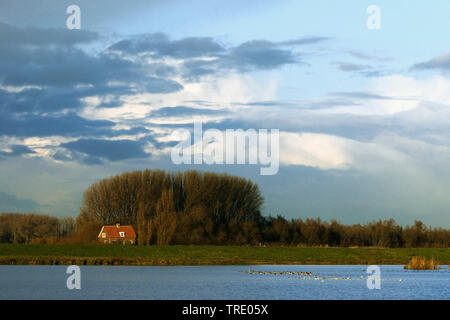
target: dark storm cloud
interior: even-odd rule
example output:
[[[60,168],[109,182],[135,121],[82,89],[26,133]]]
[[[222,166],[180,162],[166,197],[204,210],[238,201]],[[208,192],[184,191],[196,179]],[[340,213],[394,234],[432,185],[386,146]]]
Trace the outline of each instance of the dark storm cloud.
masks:
[[[96,56],[90,55],[72,44],[92,42],[98,39],[97,33],[80,30],[31,28],[21,29],[5,24],[0,24],[0,43],[2,50],[0,50],[0,80],[4,85],[19,86],[29,85],[44,86],[72,86],[82,84],[100,85],[112,80],[136,77],[138,68],[128,61],[103,54]]]
[[[47,86],[54,86],[59,87],[64,86],[87,85],[104,85],[111,81],[129,81],[133,83],[137,83],[155,80],[142,72],[142,66],[121,58],[115,55],[103,54],[96,56],[90,55],[80,49],[71,47],[67,48],[57,48],[33,49],[17,47],[15,48],[8,48],[12,51],[7,54],[0,54],[0,77],[5,85],[20,86],[28,85]],[[165,87],[164,92],[169,91]]]
[[[91,96],[95,96],[101,99],[107,95],[112,95],[116,97],[127,94],[131,94],[135,91],[126,86],[97,86],[93,87],[68,88],[66,87],[60,88],[54,88],[38,89],[36,88],[24,89],[18,92],[10,92],[0,89],[0,112],[17,113],[31,112],[36,113],[56,112],[64,110],[75,110],[84,106],[80,99]],[[107,103],[101,103],[100,107],[117,107],[121,104],[118,100]]]
[[[272,69],[286,64],[290,64],[298,62],[293,52],[289,50],[281,49],[275,44],[269,41],[261,40],[252,40],[244,43],[232,49],[231,50],[228,56],[223,57],[223,61],[222,64],[231,68],[244,69],[250,67],[254,67],[260,69]]]
[[[218,73],[224,70],[237,70],[241,72],[247,72],[255,70],[266,70],[275,69],[289,64],[300,63],[298,56],[291,50],[281,48],[276,44],[269,41],[261,40],[252,40],[232,48],[225,53],[219,54],[212,60],[188,60],[183,63],[182,72],[184,78],[195,81],[202,76]]]
[[[103,84],[112,80],[132,79],[135,77],[142,78],[135,66],[131,62],[105,55],[98,57],[89,56],[83,50],[72,48],[59,48],[57,49],[37,49],[30,53],[30,58],[24,63],[17,63],[14,65],[2,66],[1,71],[4,85],[21,86],[27,85],[48,86],[59,86],[94,85]]]
[[[66,28],[54,29],[46,29],[29,27],[25,28],[17,28],[8,24],[0,22],[0,43],[3,47],[8,44],[25,45],[35,45],[39,46],[52,45],[71,45],[83,43],[89,43],[99,39],[98,33],[84,30],[70,30]]]
[[[139,141],[127,140],[112,140],[90,139],[79,139],[79,140],[62,144],[60,146],[71,150],[80,152],[90,156],[107,159],[111,161],[116,161],[137,158],[144,158],[150,156],[143,149],[143,143]]]
[[[178,91],[183,89],[183,86],[178,83],[178,82],[171,80],[166,80],[158,78],[151,77],[147,77],[147,78],[143,80],[143,85],[145,89],[142,91],[149,93],[170,93]]]
[[[176,40],[170,40],[166,34],[160,33],[154,33],[135,36],[131,39],[125,39],[118,42],[109,47],[109,50],[135,55],[140,54],[146,54],[155,58],[168,57],[184,59],[206,57],[216,57],[219,65],[240,69],[247,66],[259,67],[264,69],[277,67],[284,64],[295,63],[297,60],[292,51],[280,48],[282,46],[293,45],[292,46],[318,43],[330,39],[327,37],[312,37],[302,38],[278,42],[272,42],[264,40],[254,40],[243,43],[235,47],[227,49],[213,39],[208,37],[193,37]],[[203,67],[200,71],[205,72],[209,69],[204,67],[215,63],[208,61],[198,62],[195,64],[191,61],[190,67]]]
[[[246,42],[234,47],[226,48],[211,38],[206,38],[194,37],[177,40],[170,40],[168,36],[162,33],[156,33],[136,36],[130,39],[124,39],[114,44],[108,48],[109,52],[126,54],[135,56],[142,55],[154,58],[170,57],[173,58],[184,59],[181,69],[181,72],[184,78],[195,81],[202,76],[216,73],[224,69],[238,70],[243,72],[261,69],[273,69],[287,64],[291,64],[300,62],[297,55],[290,49],[282,48],[288,45],[297,45],[317,43],[329,39],[324,37],[313,37],[286,41],[277,43],[264,40],[254,40]],[[211,59],[199,59],[207,57]]]
[[[200,77],[208,75],[214,74],[219,71],[219,67],[218,60],[188,60],[183,63],[181,71],[184,78],[193,81],[197,81]]]
[[[0,83],[6,86],[37,86],[16,91],[8,91],[0,88],[0,134],[23,137],[56,135],[63,136],[104,135],[113,136],[119,134],[110,129],[115,124],[108,121],[92,121],[84,119],[73,112],[85,106],[83,98],[94,97],[100,99],[100,107],[121,107],[120,96],[141,93],[163,94],[178,91],[184,88],[177,82],[159,77],[170,74],[174,70],[163,64],[142,65],[138,62],[128,60],[116,55],[104,52],[96,55],[90,54],[69,44],[94,41],[97,36],[93,33],[74,33],[64,40],[65,32],[51,29],[19,29],[7,25],[6,27],[16,38],[9,35],[3,29],[0,33],[0,43],[3,47],[0,51]],[[36,33],[36,42],[25,34],[32,36]],[[71,111],[62,116],[60,112]],[[117,84],[110,84],[113,80]]]
[[[0,42],[2,46],[0,53],[0,81],[3,85],[14,86],[37,86],[16,91],[0,90],[0,135],[20,137],[37,137],[54,136],[103,138],[124,135],[148,134],[149,130],[144,127],[131,125],[129,129],[113,130],[116,123],[104,120],[88,120],[75,113],[85,105],[83,99],[89,97],[97,97],[100,101],[99,107],[119,107],[122,103],[120,96],[141,93],[156,93],[161,94],[175,92],[183,88],[177,81],[159,77],[174,73],[174,68],[160,63],[148,64],[144,65],[107,52],[94,55],[71,45],[78,43],[95,41],[96,37],[94,33],[74,33],[64,40],[65,32],[51,29],[20,29],[7,26],[15,37],[10,36],[4,32],[0,32]],[[80,140],[79,144],[68,147],[89,148],[90,144],[96,143],[105,159],[120,159],[114,156],[114,151],[107,152],[107,148],[123,150],[130,149],[130,157],[141,157],[146,155],[130,141],[113,142],[98,140]],[[94,155],[87,155],[79,153],[75,158],[84,163],[101,163]],[[0,154],[4,158],[24,154],[32,151],[14,147],[13,151]],[[196,46],[191,41],[183,41],[178,46],[185,44]],[[56,154],[53,158],[64,160],[64,155]],[[39,33],[34,40],[26,35],[32,35]],[[193,47],[187,51],[194,52]],[[182,52],[174,47],[175,51]]]
[[[10,102],[9,110],[41,112],[48,111],[59,111],[65,109],[75,109],[82,106],[80,99],[89,96],[99,96],[108,94],[118,96],[135,93],[158,93],[163,94],[177,91],[183,88],[178,82],[164,77],[174,75],[174,68],[161,63],[143,64],[139,61],[131,61],[118,55],[105,52],[93,54],[71,45],[79,43],[97,41],[98,34],[86,31],[60,29],[45,29],[33,28],[21,29],[5,24],[0,27],[0,83],[6,86],[36,86],[46,90],[24,90],[8,97]],[[111,86],[110,83],[115,81],[125,84]],[[5,99],[1,102],[5,106]]]
[[[158,63],[149,63],[145,65],[144,71],[156,76],[161,77],[172,77],[177,75],[177,69],[172,66],[162,63],[156,62]]]
[[[227,49],[210,37],[193,37],[176,40],[170,40],[167,35],[160,33],[142,35],[119,41],[100,54],[89,54],[85,50],[69,45],[74,43],[96,41],[96,34],[88,32],[70,36],[65,39],[65,30],[41,29],[24,30],[8,26],[18,37],[14,39],[4,34],[0,41],[2,48],[0,55],[0,81],[6,86],[44,86],[49,87],[101,86],[105,87],[112,81],[123,82],[141,92],[156,93],[171,93],[183,89],[182,85],[172,79],[180,72],[185,79],[196,79],[201,76],[216,73],[224,69],[238,70],[243,72],[277,68],[287,64],[298,63],[298,56],[291,49],[281,48],[288,44],[294,45],[321,41],[325,38],[309,38],[286,41],[281,44],[263,40],[248,41],[237,46]],[[180,70],[161,62],[148,63],[144,56],[155,58],[168,57],[185,59]],[[32,38],[24,35],[29,31],[31,36],[35,33],[41,34],[31,46]],[[136,59],[125,59],[122,54],[135,55]],[[212,59],[198,59],[209,57]]]
[[[427,61],[415,64],[412,68],[412,69],[421,70],[425,70],[436,69],[444,71],[450,70],[450,54],[448,55],[444,55],[436,57]]]
[[[74,113],[67,113],[69,114],[58,116],[38,116],[34,115],[18,116],[2,116],[0,119],[0,135],[24,137],[30,137],[35,136],[39,137],[52,136],[71,136],[73,137],[87,135],[97,135],[112,134],[113,122],[105,120],[89,120],[81,117]]]
[[[179,40],[170,40],[167,35],[160,33],[155,33],[151,34],[146,34],[137,36],[132,39],[128,39],[122,40],[108,48],[113,51],[119,51],[130,54],[146,53],[156,58],[161,57],[186,58],[201,57],[216,54],[225,51],[225,49],[211,38],[207,37],[192,37]]]
[[[33,137],[62,136],[70,137],[91,136],[101,136],[114,137],[124,135],[148,134],[151,131],[142,126],[133,126],[129,129],[124,129],[114,130],[115,123],[107,120],[91,120],[81,117],[75,113],[68,113],[63,115],[48,115],[44,116],[34,115],[16,116],[12,115],[6,116],[0,118],[0,135],[23,137]]]

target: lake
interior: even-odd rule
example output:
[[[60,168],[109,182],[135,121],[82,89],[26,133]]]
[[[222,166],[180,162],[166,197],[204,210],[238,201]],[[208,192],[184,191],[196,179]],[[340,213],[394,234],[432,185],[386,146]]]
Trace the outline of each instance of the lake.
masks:
[[[447,268],[436,271],[418,271],[404,270],[403,266],[381,265],[381,289],[369,290],[367,286],[367,266],[303,265],[211,266],[81,266],[81,290],[67,290],[66,282],[70,274],[66,273],[67,266],[4,266],[0,267],[0,299],[184,299],[222,299],[226,300],[255,299],[346,299],[450,299],[450,272]]]

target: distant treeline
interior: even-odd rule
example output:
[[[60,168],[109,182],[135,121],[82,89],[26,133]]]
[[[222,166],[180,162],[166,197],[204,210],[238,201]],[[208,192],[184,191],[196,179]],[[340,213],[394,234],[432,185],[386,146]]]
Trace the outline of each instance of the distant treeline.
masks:
[[[182,173],[169,173],[162,171],[145,170],[126,173],[103,180],[90,186],[84,194],[83,204],[77,220],[77,240],[82,241],[90,241],[96,238],[101,226],[119,223],[133,225],[138,235],[138,244],[145,245],[189,244],[244,245],[276,244],[282,245],[334,246],[419,247],[450,247],[450,230],[426,227],[422,222],[416,220],[413,226],[402,227],[393,220],[373,222],[362,225],[343,225],[337,221],[325,222],[319,219],[293,220],[289,221],[282,217],[264,217],[261,213],[263,200],[257,185],[247,179],[216,173],[189,171]]]
[[[66,242],[69,238],[74,236],[75,226],[75,219],[71,217],[61,218],[52,217],[47,215],[34,214],[2,213],[0,216],[0,243],[49,243]]]
[[[60,219],[48,216],[32,214],[0,214],[0,241],[12,243],[94,243],[102,226],[118,223],[133,226],[138,236],[137,243],[141,245],[194,244],[229,245],[269,245],[365,247],[446,247],[450,247],[450,230],[425,226],[422,222],[417,221],[411,226],[399,226],[393,219],[363,224],[344,225],[335,220],[328,222],[317,219],[303,219],[287,220],[282,217],[266,217],[261,214],[263,200],[257,185],[247,179],[221,174],[190,171],[179,173],[146,170],[126,173],[102,180],[92,185],[85,191],[80,213],[76,220],[69,218]]]
[[[433,247],[444,247],[446,248],[450,246],[450,230],[439,228],[431,228],[426,226],[420,221],[415,221],[413,226],[409,226],[403,227],[399,225],[392,219],[389,220],[372,222],[364,224],[344,225],[335,220],[328,222],[324,222],[320,218],[304,220],[300,219],[288,221],[281,217],[266,219],[266,223],[262,230],[263,238],[266,242],[294,245],[350,247],[352,246],[367,247],[404,248]]]

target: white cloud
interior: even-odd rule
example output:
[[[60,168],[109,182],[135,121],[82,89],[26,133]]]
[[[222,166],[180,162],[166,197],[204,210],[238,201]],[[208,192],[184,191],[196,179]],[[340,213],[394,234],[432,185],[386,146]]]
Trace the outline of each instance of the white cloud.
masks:
[[[312,133],[292,133],[282,132],[280,135],[280,164],[285,165],[299,165],[313,167],[325,170],[329,170],[333,169],[342,170],[355,169],[370,172],[380,172],[384,171],[390,167],[404,166],[410,160],[406,153],[396,150],[390,144],[383,144],[383,140],[376,139],[368,142],[364,142],[332,135]]]
[[[346,169],[352,164],[353,160],[347,150],[349,144],[356,143],[351,140],[335,136],[323,134],[301,133],[303,134],[282,132],[280,135],[280,163],[283,165],[299,165],[315,167],[322,169]]]
[[[373,93],[385,96],[392,97],[392,99],[375,101],[378,106],[376,110],[386,114],[392,114],[412,110],[418,107],[422,103],[431,103],[446,104],[450,105],[450,79],[437,75],[422,79],[418,79],[398,74],[374,79],[370,82],[369,89]]]
[[[318,114],[343,114],[392,116],[402,112],[412,111],[420,106],[424,103],[433,103],[450,105],[450,79],[440,76],[435,76],[419,79],[398,74],[388,76],[372,78],[363,90],[369,96],[359,96],[355,95],[349,100],[350,104],[337,107],[327,108],[322,108],[315,112]]]

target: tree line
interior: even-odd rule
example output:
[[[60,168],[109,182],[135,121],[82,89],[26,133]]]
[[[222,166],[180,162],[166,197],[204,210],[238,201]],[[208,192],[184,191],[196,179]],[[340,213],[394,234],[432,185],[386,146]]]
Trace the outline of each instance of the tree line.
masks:
[[[319,218],[302,220],[303,219],[297,219],[289,221],[279,215],[277,218],[270,217],[266,219],[266,224],[262,231],[264,240],[269,243],[274,243],[286,245],[349,247],[353,246],[366,247],[403,248],[434,247],[448,248],[450,245],[450,230],[441,228],[434,228],[428,227],[420,221],[415,221],[412,226],[402,226],[397,224],[394,219],[376,221],[363,224],[346,225],[342,224],[336,220],[329,222],[323,221]]]
[[[328,222],[317,219],[298,219],[288,220],[281,216],[273,217],[266,217],[261,214],[263,202],[258,186],[251,181],[243,178],[218,173],[192,171],[169,173],[162,171],[141,171],[129,172],[102,180],[90,186],[84,194],[82,207],[77,220],[77,233],[80,239],[92,239],[97,236],[101,226],[118,223],[133,225],[138,236],[138,244],[145,245],[194,244],[229,245],[259,245],[266,244],[289,245],[330,246],[417,247],[450,247],[450,230],[439,228],[431,228],[416,220],[414,225],[402,227],[393,220],[377,221],[364,224],[345,225],[335,220]]]
[[[262,215],[263,198],[257,185],[246,179],[225,174],[193,171],[170,173],[159,170],[145,170],[125,173],[102,180],[90,186],[84,193],[80,213],[76,219],[70,218],[59,219],[54,217],[32,214],[0,214],[0,242],[16,243],[94,243],[102,226],[115,224],[132,225],[138,235],[137,244],[143,245],[197,244],[222,245],[268,245],[365,247],[450,247],[450,230],[441,228],[430,228],[418,220],[411,226],[400,226],[393,220],[377,221],[364,224],[345,225],[335,220],[329,222],[319,219],[296,219],[288,220],[281,216],[274,217]]]
[[[46,215],[36,214],[2,213],[0,216],[0,243],[51,243],[64,242],[66,241],[75,234],[75,219],[71,217],[59,218]]]

